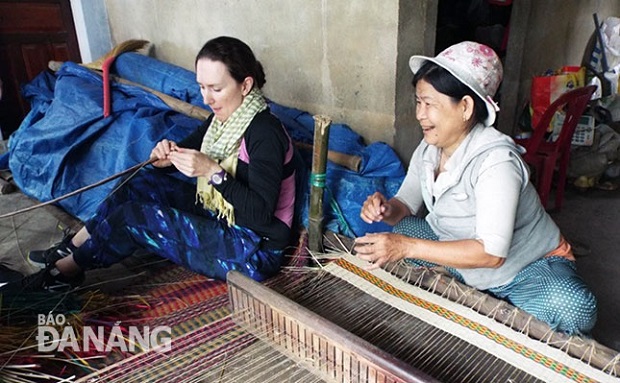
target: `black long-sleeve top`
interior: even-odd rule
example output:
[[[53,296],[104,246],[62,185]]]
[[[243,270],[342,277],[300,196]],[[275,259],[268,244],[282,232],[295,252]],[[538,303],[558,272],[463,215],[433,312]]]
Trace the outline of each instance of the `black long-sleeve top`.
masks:
[[[236,224],[251,229],[264,238],[262,246],[267,249],[281,249],[288,245],[295,201],[295,168],[293,158],[293,146],[290,138],[279,120],[267,110],[257,113],[243,135],[235,178],[229,175],[221,185],[213,185],[234,208]],[[211,122],[212,116],[206,122],[177,145],[182,147],[200,150],[204,136]]]

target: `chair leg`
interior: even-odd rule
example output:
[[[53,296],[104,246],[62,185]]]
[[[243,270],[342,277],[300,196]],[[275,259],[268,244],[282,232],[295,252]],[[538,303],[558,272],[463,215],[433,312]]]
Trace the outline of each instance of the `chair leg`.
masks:
[[[545,157],[541,166],[538,183],[538,190],[541,202],[544,208],[547,209],[548,203],[548,199],[550,194],[555,166],[555,158],[551,157]]]
[[[558,181],[557,186],[556,193],[555,210],[560,211],[563,203],[564,192],[566,184],[566,175],[570,157],[570,151],[565,151],[560,158],[558,169]]]
[[[540,199],[542,205],[544,209],[547,209],[549,193],[550,184],[546,178],[542,177],[541,178],[538,183],[538,192]]]

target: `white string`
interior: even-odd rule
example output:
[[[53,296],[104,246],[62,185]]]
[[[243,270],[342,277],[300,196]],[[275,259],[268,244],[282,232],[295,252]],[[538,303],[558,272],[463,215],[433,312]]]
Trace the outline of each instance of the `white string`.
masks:
[[[383,301],[389,302],[399,308],[466,341],[471,342],[475,341],[480,348],[484,349],[507,362],[527,371],[541,379],[557,382],[565,378],[531,360],[503,347],[499,348],[498,344],[475,332],[458,325],[409,303],[398,300],[364,279],[333,264],[328,264],[325,269],[332,274],[344,278],[365,291]],[[602,381],[610,381],[610,376],[576,359],[570,357],[560,350],[550,347],[523,334],[518,333],[502,325],[489,318],[461,305],[418,288],[407,284],[383,270],[372,270],[371,273],[399,289],[412,293],[421,298],[439,305],[460,315],[473,320],[491,329],[501,335],[517,342],[586,375]],[[357,258],[344,255],[344,259],[362,268],[364,264]]]

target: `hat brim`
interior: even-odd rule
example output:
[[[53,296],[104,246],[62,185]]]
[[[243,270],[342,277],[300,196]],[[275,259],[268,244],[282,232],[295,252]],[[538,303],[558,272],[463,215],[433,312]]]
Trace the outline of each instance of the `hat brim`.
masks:
[[[410,57],[409,64],[411,71],[415,74],[422,66],[426,61],[430,61],[438,65],[446,70],[450,73],[462,83],[471,89],[474,93],[478,95],[485,104],[488,114],[487,118],[482,122],[487,126],[491,126],[495,122],[496,116],[496,105],[489,102],[483,94],[471,86],[457,73],[456,73],[447,65],[442,60],[435,57],[431,57],[416,55]]]

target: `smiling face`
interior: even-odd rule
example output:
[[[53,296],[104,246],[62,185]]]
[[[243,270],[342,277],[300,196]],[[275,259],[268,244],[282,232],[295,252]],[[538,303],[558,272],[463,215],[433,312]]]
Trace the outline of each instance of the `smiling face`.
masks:
[[[428,144],[433,145],[444,150],[448,155],[452,155],[461,142],[464,140],[470,129],[470,121],[473,109],[473,100],[468,95],[456,102],[450,97],[437,91],[432,85],[423,79],[420,79],[416,85],[416,117],[420,123],[424,135],[424,139]]]
[[[220,61],[214,61],[207,58],[200,58],[196,64],[196,78],[200,88],[204,103],[210,107],[218,121],[225,122],[242,103],[244,98],[252,89],[253,81],[252,77],[248,77],[241,83],[237,82],[231,75],[225,64]]]

